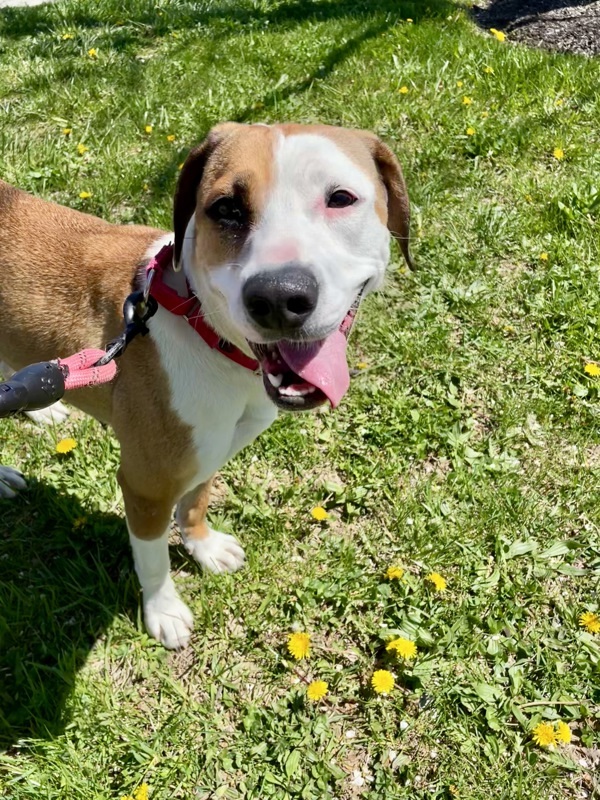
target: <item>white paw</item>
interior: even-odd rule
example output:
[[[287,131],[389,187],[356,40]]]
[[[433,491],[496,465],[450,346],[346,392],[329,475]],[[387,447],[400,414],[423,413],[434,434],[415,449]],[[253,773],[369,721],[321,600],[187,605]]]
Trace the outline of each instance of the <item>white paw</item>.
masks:
[[[233,572],[241,568],[245,562],[245,553],[239,542],[234,536],[216,531],[209,527],[209,535],[202,539],[187,539],[183,536],[184,545],[188,553],[207,570],[216,573]]]
[[[16,493],[26,488],[26,483],[22,474],[16,470],[10,467],[0,466],[0,498],[5,499],[9,499],[15,497]]]
[[[49,425],[62,423],[70,416],[70,410],[60,400],[48,407],[40,410],[26,412],[27,416],[36,423],[42,425]]]
[[[193,629],[193,615],[189,609],[178,596],[171,578],[160,589],[144,598],[144,616],[146,627],[151,636],[158,640],[168,649],[179,649],[187,646]]]

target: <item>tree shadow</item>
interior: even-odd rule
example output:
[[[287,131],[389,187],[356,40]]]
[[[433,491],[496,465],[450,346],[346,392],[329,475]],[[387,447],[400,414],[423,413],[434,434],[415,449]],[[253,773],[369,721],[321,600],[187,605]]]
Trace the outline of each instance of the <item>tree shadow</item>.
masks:
[[[62,731],[68,722],[68,699],[77,674],[100,637],[120,612],[136,618],[138,603],[138,591],[123,518],[112,514],[86,511],[76,498],[47,485],[31,481],[28,490],[12,501],[0,501],[0,746],[9,747],[21,738],[54,736]]]
[[[485,8],[475,5],[472,10],[472,15],[477,24],[483,28],[495,27],[502,30],[511,31],[533,22],[539,17],[549,12],[589,5],[597,0],[493,0]]]

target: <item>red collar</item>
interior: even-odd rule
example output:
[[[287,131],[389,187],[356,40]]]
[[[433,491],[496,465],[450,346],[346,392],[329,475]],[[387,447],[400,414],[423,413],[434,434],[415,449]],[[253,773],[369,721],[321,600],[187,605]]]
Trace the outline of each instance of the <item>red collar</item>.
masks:
[[[229,342],[221,338],[216,331],[207,324],[203,315],[200,302],[186,280],[187,296],[182,296],[164,282],[164,273],[171,266],[173,259],[173,245],[169,244],[163,247],[147,266],[146,271],[146,280],[150,282],[150,295],[154,297],[159,305],[175,315],[183,316],[189,324],[212,349],[218,350],[222,355],[241,366],[252,371],[258,370],[259,362],[249,357],[238,348]]]

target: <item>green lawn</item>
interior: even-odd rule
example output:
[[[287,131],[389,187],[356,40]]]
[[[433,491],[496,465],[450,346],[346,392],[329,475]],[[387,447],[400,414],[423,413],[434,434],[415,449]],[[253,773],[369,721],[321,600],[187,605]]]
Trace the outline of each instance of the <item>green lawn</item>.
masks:
[[[600,637],[579,626],[580,613],[599,610],[600,379],[585,374],[585,365],[600,359],[600,269],[597,219],[600,209],[599,62],[523,49],[475,27],[461,3],[384,0],[243,0],[236,2],[72,0],[49,7],[0,10],[0,176],[36,194],[118,221],[170,226],[171,195],[184,154],[218,120],[317,122],[373,128],[394,148],[403,163],[413,204],[415,273],[407,273],[396,253],[385,291],[366,302],[350,348],[357,375],[339,411],[285,417],[223,471],[211,514],[217,526],[240,535],[250,560],[246,569],[230,577],[203,575],[176,544],[172,552],[179,586],[197,621],[191,648],[170,654],[145,635],[115,474],[119,450],[110,433],[81,416],[53,431],[24,420],[0,421],[0,462],[18,465],[29,477],[30,489],[20,500],[0,504],[0,741],[0,796],[9,800],[117,800],[147,783],[150,800],[416,798],[520,799],[600,797]],[[540,720],[569,724],[573,740],[550,751],[534,744],[531,732]],[[311,633],[311,657],[296,664],[285,649],[292,630]],[[404,664],[384,649],[394,635],[416,641],[417,658]],[[369,680],[378,668],[394,671],[397,686],[386,697],[373,694]],[[307,702],[305,680],[327,680],[330,693],[320,703]],[[58,456],[54,444],[67,435],[79,442],[73,454]],[[440,572],[448,589],[436,593],[424,578]],[[406,569],[402,581],[385,579],[391,564]],[[315,522],[310,509],[323,505],[330,516]]]

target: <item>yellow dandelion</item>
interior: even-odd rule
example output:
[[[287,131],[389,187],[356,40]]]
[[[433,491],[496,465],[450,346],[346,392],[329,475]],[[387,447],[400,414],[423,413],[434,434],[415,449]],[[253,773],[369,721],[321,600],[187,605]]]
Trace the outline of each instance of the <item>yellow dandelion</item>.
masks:
[[[395,682],[394,676],[387,670],[378,670],[374,672],[371,680],[371,684],[374,691],[378,694],[387,694],[394,688]]]
[[[290,654],[297,660],[301,660],[310,656],[310,635],[304,632],[297,632],[289,635],[288,638],[287,648]]]
[[[67,136],[71,134],[72,130],[71,128],[64,128],[63,127],[62,132],[65,136]]]
[[[411,18],[407,18],[406,21],[407,23],[411,24],[413,23],[413,19]]]
[[[65,454],[70,452],[77,447],[77,443],[75,439],[71,438],[66,438],[61,440],[56,444],[55,451],[60,454]]]
[[[456,85],[458,88],[462,88],[464,84],[462,80],[458,80],[456,83]]]
[[[471,136],[475,135],[476,131],[473,127],[469,126],[466,130],[466,132],[467,136]]]
[[[533,198],[531,194],[526,194],[525,197],[526,202],[531,203],[533,202]]]
[[[74,38],[74,34],[72,33],[64,33],[61,38],[64,40],[70,40]]]
[[[417,654],[417,648],[414,642],[408,639],[402,637],[398,637],[387,644],[385,649],[389,652],[394,651],[400,657],[406,660],[411,660],[415,658]]]
[[[495,38],[500,42],[504,42],[506,38],[506,34],[505,33],[494,28],[490,28],[490,31]]]
[[[134,798],[130,795],[125,795],[121,797],[121,800],[134,800]]]
[[[465,105],[471,105],[473,102],[472,98],[468,96],[463,96],[462,104]]]
[[[363,370],[367,368],[368,367],[368,363],[366,362],[358,362],[356,365],[357,369]]]
[[[585,363],[584,372],[588,375],[594,377],[600,376],[600,365],[593,362]]]
[[[538,724],[532,731],[532,737],[535,743],[543,747],[550,747],[556,745],[556,734],[553,725],[547,722],[543,722]]]
[[[79,194],[80,199],[89,199],[92,195],[90,192],[86,191],[81,191]]]
[[[93,59],[93,58],[97,58],[98,52],[96,48],[90,48],[88,51],[88,56]]]
[[[546,262],[549,260],[549,256],[547,252],[541,252],[539,255],[539,259]]]
[[[564,98],[558,98],[555,102],[555,106],[559,107],[563,105],[564,103]]]
[[[89,148],[86,147],[83,143],[79,143],[77,146],[77,150],[80,155],[82,155],[87,152],[88,152]]]
[[[146,134],[150,134],[152,131],[153,130],[153,126],[148,124],[148,125],[145,126],[145,132]]]
[[[447,587],[447,581],[438,573],[433,572],[426,576],[426,580],[433,585],[436,591],[441,592],[445,591]]]
[[[399,566],[393,565],[388,568],[386,572],[386,578],[389,580],[401,580],[405,572],[403,568]]]
[[[404,95],[409,93],[409,88],[405,85],[404,85],[399,89],[399,93],[404,94]]]
[[[174,134],[169,134],[171,135],[167,135],[166,139],[168,142],[172,142],[175,141],[175,137],[176,138]]]
[[[324,521],[329,518],[329,514],[324,508],[320,506],[315,506],[311,511],[311,515],[315,520],[320,521]]]
[[[562,160],[565,158],[565,154],[563,149],[559,147],[555,147],[553,151],[553,157],[557,160]]]
[[[591,633],[596,634],[600,633],[600,617],[598,614],[591,612],[583,612],[579,617],[579,625]]]
[[[483,70],[485,74],[494,74],[494,71],[493,67],[489,66],[485,66]]]
[[[306,694],[308,699],[312,702],[317,702],[323,698],[328,692],[328,683],[324,681],[319,680],[311,682],[308,686]]]
[[[147,783],[143,783],[135,790],[133,796],[134,800],[148,800],[149,794],[149,787]]]
[[[568,745],[571,741],[572,736],[571,731],[568,725],[563,721],[558,721],[556,724],[556,739],[560,742]]]

